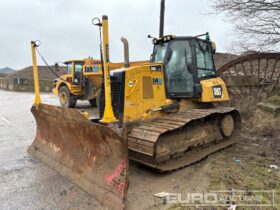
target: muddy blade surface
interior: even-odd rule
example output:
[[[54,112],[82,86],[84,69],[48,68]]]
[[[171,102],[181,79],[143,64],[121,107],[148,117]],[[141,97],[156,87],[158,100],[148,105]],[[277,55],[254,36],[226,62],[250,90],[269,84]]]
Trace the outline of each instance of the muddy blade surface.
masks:
[[[93,196],[99,201],[111,209],[124,209],[124,200],[126,195],[128,184],[127,174],[128,166],[127,146],[124,139],[120,138],[116,133],[109,128],[92,122],[84,117],[80,112],[74,109],[68,109],[50,105],[40,104],[37,108],[33,106],[31,110],[36,120],[37,126],[37,131],[35,139],[31,146],[28,148],[28,152],[42,161],[52,168],[56,170],[62,175],[66,177],[72,182]]]

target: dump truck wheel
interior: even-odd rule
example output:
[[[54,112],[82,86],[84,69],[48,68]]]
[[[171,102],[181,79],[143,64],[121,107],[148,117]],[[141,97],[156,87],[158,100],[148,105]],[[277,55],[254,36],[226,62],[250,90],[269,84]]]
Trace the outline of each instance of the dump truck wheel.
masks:
[[[76,98],[72,96],[68,88],[64,86],[59,89],[59,100],[62,107],[70,108],[74,108],[76,106],[77,100]]]
[[[94,107],[98,107],[97,106],[96,98],[94,98],[89,100],[88,99],[89,103]]]

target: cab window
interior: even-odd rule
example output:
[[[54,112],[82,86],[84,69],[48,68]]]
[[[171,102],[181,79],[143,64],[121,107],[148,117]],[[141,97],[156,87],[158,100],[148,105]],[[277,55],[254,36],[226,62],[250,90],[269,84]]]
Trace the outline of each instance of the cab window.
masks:
[[[167,53],[167,59],[165,63],[167,86],[169,93],[183,93],[181,94],[188,93],[193,93],[194,81],[192,72],[190,66],[192,63],[192,57],[190,43],[188,40],[178,40],[176,41],[172,41],[171,40],[169,49]]]
[[[200,79],[213,76],[217,73],[215,71],[214,64],[212,54],[212,50],[210,44],[206,42],[199,40],[197,40],[196,43],[195,48],[197,61],[198,77]]]
[[[75,64],[75,72],[79,73],[82,72],[83,66],[82,64]]]
[[[155,45],[154,50],[153,56],[152,59],[153,62],[163,62],[163,58],[164,59],[167,47],[167,43],[160,43],[162,44]]]
[[[76,83],[81,81],[82,77],[81,79],[82,76],[83,64],[77,63],[75,63],[74,68],[75,66],[74,80]]]
[[[68,63],[66,67],[67,69],[67,73],[70,74],[72,73],[72,63]]]

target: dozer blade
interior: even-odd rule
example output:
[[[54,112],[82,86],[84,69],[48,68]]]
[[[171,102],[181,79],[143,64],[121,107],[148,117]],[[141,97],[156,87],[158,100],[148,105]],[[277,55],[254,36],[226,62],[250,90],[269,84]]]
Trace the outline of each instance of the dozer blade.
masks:
[[[37,122],[37,131],[35,139],[31,146],[28,148],[28,152],[42,161],[52,168],[56,170],[62,175],[66,177],[72,182],[93,196],[99,201],[111,209],[123,209],[128,185],[128,156],[126,139],[122,138],[110,128],[102,125],[93,123],[76,110],[43,104],[39,104],[38,107],[33,106],[31,110]]]

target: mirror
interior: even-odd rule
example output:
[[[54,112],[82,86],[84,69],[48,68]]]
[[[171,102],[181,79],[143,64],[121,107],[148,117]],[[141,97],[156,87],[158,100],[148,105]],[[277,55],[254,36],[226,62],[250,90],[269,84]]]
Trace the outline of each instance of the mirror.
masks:
[[[59,72],[59,67],[60,67],[58,63],[54,63],[56,64],[54,66],[56,71]]]

